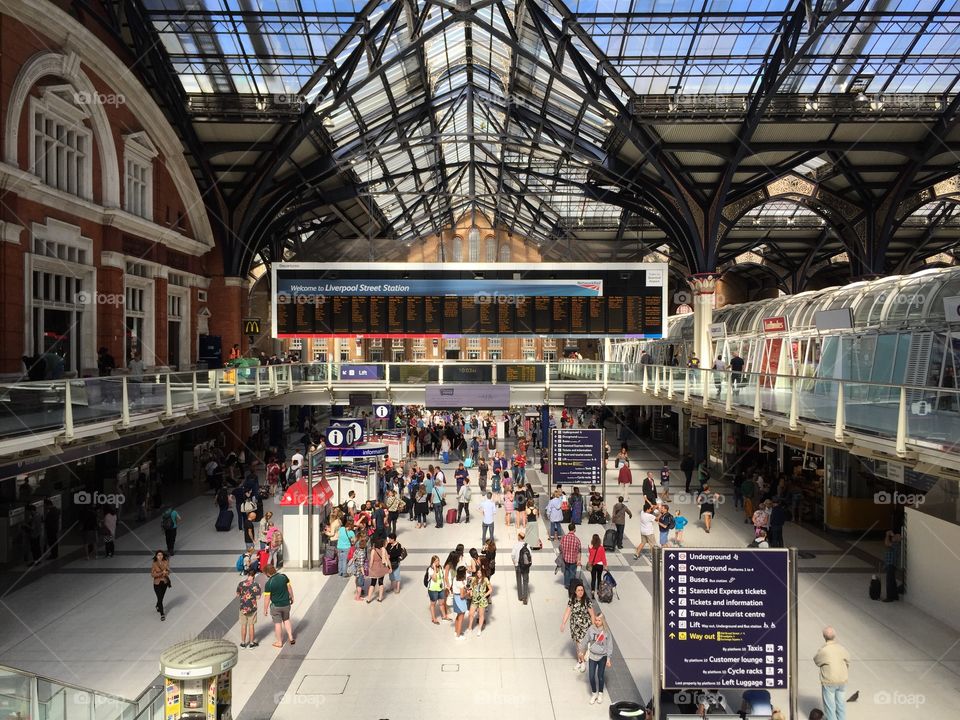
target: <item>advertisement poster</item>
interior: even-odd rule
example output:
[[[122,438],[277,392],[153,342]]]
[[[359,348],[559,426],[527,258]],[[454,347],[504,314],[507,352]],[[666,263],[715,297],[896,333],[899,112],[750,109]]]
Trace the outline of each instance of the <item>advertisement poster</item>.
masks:
[[[182,714],[181,697],[181,689],[179,681],[169,678],[165,678],[165,710],[164,715],[167,720],[178,720]]]
[[[217,720],[217,713],[216,713],[218,693],[218,685],[217,676],[209,677],[206,697],[206,714],[207,720]]]

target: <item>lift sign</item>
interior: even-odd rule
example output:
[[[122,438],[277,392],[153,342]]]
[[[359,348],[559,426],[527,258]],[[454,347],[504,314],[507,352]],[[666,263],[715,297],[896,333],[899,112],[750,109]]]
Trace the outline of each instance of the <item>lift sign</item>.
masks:
[[[663,576],[662,678],[664,688],[711,687],[784,689],[788,687],[789,607],[788,552],[780,550],[703,550],[670,548],[663,550],[662,572]]]

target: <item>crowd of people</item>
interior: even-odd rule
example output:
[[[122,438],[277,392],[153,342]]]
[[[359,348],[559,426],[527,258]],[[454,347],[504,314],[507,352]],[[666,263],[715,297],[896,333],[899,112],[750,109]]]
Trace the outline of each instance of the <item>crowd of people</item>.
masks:
[[[510,552],[519,603],[529,604],[532,552],[542,548],[539,512],[544,512],[550,542],[556,542],[556,561],[567,596],[560,627],[572,637],[575,672],[589,674],[590,703],[605,702],[605,672],[612,664],[613,640],[596,601],[610,566],[608,552],[623,549],[626,521],[637,517],[640,538],[634,556],[640,558],[647,546],[682,546],[689,519],[670,500],[670,466],[646,473],[641,486],[642,508],[635,512],[629,507],[629,480],[610,509],[597,487],[583,494],[578,487],[556,487],[544,503],[527,477],[528,454],[535,449],[523,417],[428,413],[406,408],[400,418],[410,437],[405,460],[385,462],[378,475],[377,497],[359,501],[352,490],[330,513],[323,531],[339,575],[352,583],[354,602],[371,604],[400,592],[408,552],[400,540],[402,534],[455,520],[466,527],[479,518],[479,543],[471,549],[460,543],[445,556],[434,555],[422,573],[431,624],[451,624],[456,639],[462,641],[472,632],[479,638],[490,621],[497,594],[497,533],[514,540]],[[241,648],[257,647],[256,621],[260,611],[272,617],[276,648],[296,643],[289,612],[293,603],[292,582],[281,572],[283,536],[264,503],[300,478],[308,452],[322,446],[318,425],[308,421],[304,427],[305,450],[286,457],[280,451],[268,450],[262,461],[241,454],[207,457],[204,467],[219,507],[236,508],[245,548],[236,565],[241,578],[236,590],[240,610]],[[771,488],[756,471],[748,471],[735,485],[735,503],[755,527],[754,547],[782,547],[782,517],[790,495],[782,479]],[[842,717],[842,681],[846,681],[843,652],[825,632],[826,646],[818,655],[828,718]],[[687,455],[679,466],[686,476],[686,490],[696,478],[696,504],[706,533],[722,497],[711,489],[709,468],[695,465]],[[165,620],[164,597],[171,584],[170,562],[181,516],[173,509],[173,537],[166,529],[168,550],[156,552],[151,571],[159,616]],[[605,545],[604,532],[577,534],[584,521],[613,526],[613,545]],[[613,458],[607,445],[604,458],[619,471],[631,463],[625,443]],[[594,418],[566,414],[560,421],[565,427]],[[508,429],[507,438],[496,438],[498,419]]]

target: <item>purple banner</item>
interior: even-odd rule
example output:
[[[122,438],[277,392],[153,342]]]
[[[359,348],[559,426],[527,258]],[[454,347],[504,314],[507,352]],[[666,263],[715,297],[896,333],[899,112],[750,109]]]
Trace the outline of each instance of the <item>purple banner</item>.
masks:
[[[381,380],[381,365],[340,365],[340,381],[356,381]]]
[[[430,385],[425,388],[425,405],[428,409],[443,408],[501,409],[510,408],[510,385]]]
[[[780,550],[717,550],[664,548],[662,558],[663,590],[663,688],[714,687],[787,689],[789,633],[789,585],[788,552]]]

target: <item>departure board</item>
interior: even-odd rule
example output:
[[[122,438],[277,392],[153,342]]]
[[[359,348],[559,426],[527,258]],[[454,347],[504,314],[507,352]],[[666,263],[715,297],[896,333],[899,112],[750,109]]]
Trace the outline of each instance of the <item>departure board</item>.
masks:
[[[478,313],[479,333],[485,335],[494,335],[499,332],[500,324],[500,309],[509,305],[498,305],[490,303],[478,303]]]
[[[375,296],[369,299],[369,328],[368,332],[371,334],[381,335],[387,333],[387,298]]]
[[[326,334],[332,332],[331,317],[331,303],[323,298],[316,298],[311,305],[302,304],[306,307],[311,309],[313,316],[313,323],[314,331],[319,334]]]
[[[418,297],[408,297],[406,300],[406,324],[405,331],[414,334],[421,334],[427,332],[426,327],[426,298]],[[431,320],[434,320],[432,315]]]
[[[591,337],[614,336],[648,338],[662,338],[665,326],[667,267],[663,264],[622,264],[613,269],[601,264],[454,264],[356,263],[342,264],[278,263],[273,265],[273,331],[277,338],[361,336],[378,337],[538,336]]]
[[[533,297],[534,313],[533,331],[537,334],[549,334],[553,332],[553,317],[552,315],[553,309],[550,297]]]
[[[369,331],[370,323],[370,297],[354,297],[349,300],[351,300],[351,324],[352,332],[356,334],[362,334]]]
[[[463,334],[460,332],[461,324],[460,298],[456,297],[444,297],[442,300],[442,309],[443,323],[442,321],[443,334],[450,335]]]
[[[476,299],[471,297],[459,298],[460,306],[460,334],[475,334],[479,332],[479,307]]]
[[[351,329],[350,324],[352,305],[350,297],[334,296],[331,301],[332,311],[331,326],[333,334],[351,334]]]
[[[387,332],[391,335],[403,335],[406,331],[406,299],[398,297],[387,297]]]
[[[423,309],[422,314],[424,326],[423,332],[430,335],[440,335],[443,331],[443,298],[430,296],[423,298]]]

